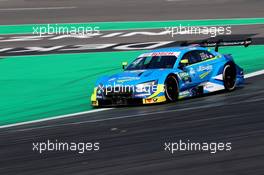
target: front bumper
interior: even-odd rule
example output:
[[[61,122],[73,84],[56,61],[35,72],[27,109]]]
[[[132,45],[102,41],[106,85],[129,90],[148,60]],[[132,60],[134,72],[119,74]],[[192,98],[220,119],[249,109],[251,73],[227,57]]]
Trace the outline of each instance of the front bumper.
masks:
[[[120,106],[134,106],[139,105],[152,104],[166,102],[166,100],[165,96],[158,96],[160,97],[150,98],[145,98],[147,99],[139,98],[117,98],[107,99],[103,99],[92,101],[92,106],[97,107],[103,107]]]
[[[102,107],[121,106],[130,106],[137,105],[152,104],[166,102],[166,98],[164,95],[156,96],[148,98],[133,98],[132,96],[119,94],[108,96],[101,99],[96,98],[96,96],[94,93],[91,98],[91,105],[95,107]]]
[[[97,88],[95,88],[93,93],[91,97],[91,105],[95,107],[114,106],[120,106],[137,105],[152,104],[166,102],[166,98],[164,94],[164,86],[162,85],[158,85],[157,91],[155,92],[151,95],[146,97],[147,96],[137,96],[131,92],[121,93],[123,92],[116,93],[112,92],[107,94],[104,94],[99,97],[98,95],[97,97]]]

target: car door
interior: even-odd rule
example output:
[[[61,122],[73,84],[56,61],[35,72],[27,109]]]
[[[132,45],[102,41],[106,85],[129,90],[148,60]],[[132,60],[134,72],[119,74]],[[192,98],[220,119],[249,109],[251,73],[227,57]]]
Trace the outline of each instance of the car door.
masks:
[[[188,63],[187,63],[183,65],[182,66],[180,62],[180,68],[183,72],[182,74],[187,76],[187,74],[190,78],[189,77],[189,82],[186,82],[186,88],[188,88],[194,86],[195,86],[201,83],[201,81],[199,77],[201,73],[197,71],[199,67],[199,63],[201,62],[201,58],[197,52],[195,51],[190,51],[186,53],[185,53],[182,58],[181,60],[188,60]],[[181,77],[181,74],[180,75]]]
[[[200,83],[203,82],[209,81],[210,78],[213,71],[214,65],[214,60],[213,62],[215,56],[206,50],[196,50],[195,53],[197,57],[199,57],[200,60],[199,63],[195,64],[196,71],[197,73],[197,77]]]

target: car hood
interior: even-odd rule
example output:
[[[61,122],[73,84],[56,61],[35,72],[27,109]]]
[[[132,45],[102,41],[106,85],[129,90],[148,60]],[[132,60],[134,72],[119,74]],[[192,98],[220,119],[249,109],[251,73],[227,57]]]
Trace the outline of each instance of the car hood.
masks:
[[[148,69],[146,70],[140,70],[126,71],[115,74],[111,76],[104,80],[103,84],[108,85],[118,84],[129,85],[133,85],[145,82],[154,80],[158,80],[159,78],[160,77],[167,72],[173,70],[171,69]]]

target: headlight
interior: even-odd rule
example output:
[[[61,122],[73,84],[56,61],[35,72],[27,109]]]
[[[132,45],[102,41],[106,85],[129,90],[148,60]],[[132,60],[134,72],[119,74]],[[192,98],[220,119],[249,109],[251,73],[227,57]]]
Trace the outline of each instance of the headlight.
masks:
[[[141,93],[142,92],[151,93],[153,86],[156,86],[157,85],[157,81],[155,80],[156,81],[151,81],[143,83],[136,85],[136,92]]]

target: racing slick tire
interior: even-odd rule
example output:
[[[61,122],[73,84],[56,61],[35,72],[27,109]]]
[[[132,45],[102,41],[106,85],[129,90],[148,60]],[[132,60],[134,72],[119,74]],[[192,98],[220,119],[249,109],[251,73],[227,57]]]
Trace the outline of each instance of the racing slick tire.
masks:
[[[165,83],[165,96],[167,101],[170,102],[175,102],[178,98],[179,94],[178,81],[175,75],[170,75],[166,78]]]
[[[236,69],[234,64],[232,63],[227,63],[224,68],[223,73],[223,78],[224,86],[226,91],[233,91],[235,89],[236,85]]]

